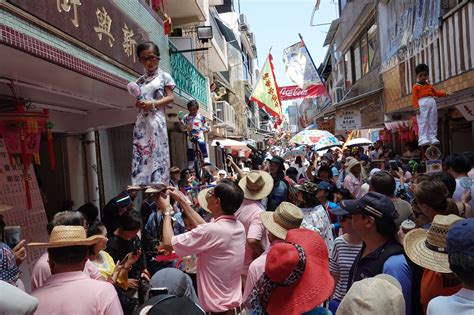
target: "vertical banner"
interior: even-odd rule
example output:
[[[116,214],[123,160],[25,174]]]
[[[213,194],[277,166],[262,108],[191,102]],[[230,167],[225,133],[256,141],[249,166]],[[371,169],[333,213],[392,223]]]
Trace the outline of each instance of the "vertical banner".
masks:
[[[23,172],[23,167],[15,163],[11,164],[7,152],[3,138],[0,138],[0,203],[5,204],[12,205],[13,209],[2,213],[5,222],[7,226],[21,226],[21,239],[25,239],[27,243],[34,241],[39,242],[49,241],[46,228],[47,222],[47,218],[39,188],[32,165],[27,173],[30,185],[32,200],[32,208],[28,209],[25,191]],[[27,256],[21,267],[23,274],[22,280],[27,290],[30,288],[30,275],[34,265],[44,252],[44,250],[38,249],[32,249],[27,247]]]

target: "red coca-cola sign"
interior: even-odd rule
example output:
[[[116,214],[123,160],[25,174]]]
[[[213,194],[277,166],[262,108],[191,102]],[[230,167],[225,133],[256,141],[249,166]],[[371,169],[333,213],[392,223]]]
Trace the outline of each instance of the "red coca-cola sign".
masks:
[[[296,85],[292,86],[287,86],[279,87],[280,98],[282,101],[295,99],[306,98],[311,98],[324,95],[326,94],[326,90],[324,84],[319,84],[317,85],[312,85],[305,89],[302,89]]]

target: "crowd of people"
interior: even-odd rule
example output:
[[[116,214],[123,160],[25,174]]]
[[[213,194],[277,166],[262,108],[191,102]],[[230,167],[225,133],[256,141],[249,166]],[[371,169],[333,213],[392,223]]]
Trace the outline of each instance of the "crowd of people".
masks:
[[[288,158],[274,151],[268,158],[226,157],[226,169],[218,169],[209,162],[204,134],[208,129],[205,117],[198,113],[199,105],[195,100],[187,103],[189,114],[178,113],[180,129],[187,132],[188,166],[182,170],[170,162],[164,108],[173,101],[174,82],[171,76],[159,68],[160,52],[154,43],[146,42],[137,46],[137,55],[146,73],[128,86],[139,110],[133,136],[132,184],[107,203],[101,210],[88,203],[78,209],[57,212],[47,226],[49,242],[20,242],[13,247],[0,242],[0,314],[7,314],[257,314],[414,314],[472,314],[474,307],[474,194],[474,152],[446,156],[441,172],[427,174],[415,145],[409,145],[404,155],[398,156],[379,141],[369,148],[331,149],[321,155],[306,148],[306,153]],[[23,263],[30,248],[43,249],[44,253],[35,264],[31,274],[31,292],[26,293],[19,266]],[[202,155],[203,169],[192,168],[197,155]],[[421,144],[437,144],[437,138],[428,137]],[[212,88],[214,101],[219,98],[215,84]],[[12,208],[0,205],[0,213]]]
[[[348,150],[330,150],[320,157],[315,153],[286,160],[275,154],[257,169],[249,170],[246,159],[228,159],[228,169],[225,173],[208,163],[204,166],[210,176],[198,179],[191,169],[170,168],[170,186],[153,186],[146,189],[131,186],[116,196],[100,211],[90,203],[74,211],[59,211],[46,226],[50,239],[48,243],[21,243],[12,249],[2,242],[1,296],[0,311],[9,314],[134,314],[274,314],[457,314],[469,314],[474,308],[474,225],[471,182],[473,173],[472,153],[450,155],[444,159],[444,172],[422,173],[388,150],[376,148],[377,154],[360,149]],[[47,249],[36,263],[31,274],[31,294],[26,294],[19,267],[30,247]],[[137,208],[134,200],[140,192],[144,196],[142,206]]]

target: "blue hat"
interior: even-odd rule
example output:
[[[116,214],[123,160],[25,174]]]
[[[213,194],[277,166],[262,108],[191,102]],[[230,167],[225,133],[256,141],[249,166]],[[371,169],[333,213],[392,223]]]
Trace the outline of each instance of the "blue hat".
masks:
[[[325,181],[321,181],[317,186],[318,191],[319,190],[323,190],[330,191],[334,188],[333,187],[329,182]]]
[[[459,253],[474,257],[474,218],[469,218],[460,221],[454,224],[449,230],[447,235],[446,244],[446,251],[450,254],[455,253]]]
[[[398,217],[398,214],[394,206],[392,201],[386,196],[382,194],[375,192],[369,192],[358,200],[343,200],[340,205],[341,206],[339,209],[329,210],[335,215],[360,214],[368,214],[372,216],[377,219],[394,219]]]

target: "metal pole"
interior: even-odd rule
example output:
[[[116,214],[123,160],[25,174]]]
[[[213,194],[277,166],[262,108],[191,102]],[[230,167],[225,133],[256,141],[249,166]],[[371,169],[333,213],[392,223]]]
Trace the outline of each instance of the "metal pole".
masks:
[[[84,135],[84,142],[86,157],[87,180],[88,196],[88,202],[94,204],[98,208],[100,207],[99,200],[99,186],[97,168],[97,162],[95,142],[95,135],[94,131],[90,131]]]

